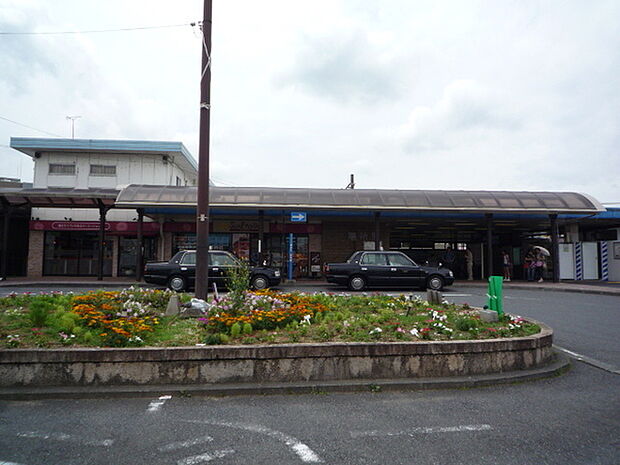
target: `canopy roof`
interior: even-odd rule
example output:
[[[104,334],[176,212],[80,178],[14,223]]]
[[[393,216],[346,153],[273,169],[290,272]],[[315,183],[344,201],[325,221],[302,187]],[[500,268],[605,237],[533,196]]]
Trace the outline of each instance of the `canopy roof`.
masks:
[[[84,189],[62,188],[0,188],[0,197],[4,203],[17,206],[42,207],[85,208],[91,208],[103,205],[110,207],[114,206],[115,201],[120,191],[113,189]]]
[[[604,207],[596,200],[585,194],[566,192],[455,191],[433,190],[393,190],[337,189],[272,188],[250,187],[210,187],[210,205],[214,207],[241,208],[272,208],[322,210],[375,210],[458,211],[485,212],[558,213],[574,213],[587,214],[605,211]],[[116,206],[123,208],[154,207],[196,207],[197,187],[189,187],[130,185],[121,190],[116,201]]]

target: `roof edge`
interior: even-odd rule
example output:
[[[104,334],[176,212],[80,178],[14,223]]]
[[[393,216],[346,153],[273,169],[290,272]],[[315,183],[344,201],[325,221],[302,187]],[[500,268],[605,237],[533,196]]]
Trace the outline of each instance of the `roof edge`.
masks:
[[[79,151],[102,152],[106,151],[113,152],[151,152],[155,153],[166,152],[174,152],[182,155],[194,170],[198,171],[198,165],[196,160],[182,142],[176,141],[163,141],[120,139],[83,139],[49,138],[10,137],[10,147],[27,155],[33,158],[36,151],[64,150],[75,151]]]

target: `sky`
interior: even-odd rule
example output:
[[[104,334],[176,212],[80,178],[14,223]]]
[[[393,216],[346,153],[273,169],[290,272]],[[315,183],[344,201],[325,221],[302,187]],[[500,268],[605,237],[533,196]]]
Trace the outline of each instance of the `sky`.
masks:
[[[211,176],[216,185],[344,188],[354,173],[357,188],[574,191],[588,193],[603,202],[620,202],[620,1],[544,0],[443,1],[267,0],[215,0],[213,9],[211,113]],[[76,138],[182,141],[197,159],[198,153],[199,97],[201,46],[199,30],[186,24],[202,20],[202,0],[110,0],[97,2],[73,0],[0,0],[0,32],[53,32],[178,25],[182,27],[103,33],[55,35],[0,35],[0,175],[32,180],[32,160],[9,147],[10,137],[71,137],[71,125],[66,116],[82,116],[75,121]]]

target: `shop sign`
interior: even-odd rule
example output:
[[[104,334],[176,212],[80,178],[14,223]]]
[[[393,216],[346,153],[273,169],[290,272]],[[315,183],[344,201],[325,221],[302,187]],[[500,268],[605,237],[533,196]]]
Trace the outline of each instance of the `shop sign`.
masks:
[[[297,234],[320,234],[322,230],[322,224],[286,224],[283,226],[280,222],[275,224],[270,224],[269,232],[274,233],[289,233],[291,232]]]
[[[38,220],[30,222],[30,229],[41,231],[99,231],[99,221],[56,221]],[[106,232],[129,233],[133,233],[137,231],[137,222],[106,222],[104,227]],[[159,227],[158,223],[148,222],[143,222],[143,232],[145,233],[158,231]]]
[[[239,221],[215,221],[213,224],[213,232],[220,232],[224,233],[229,232],[258,232],[259,228],[259,221],[245,221],[241,220]]]

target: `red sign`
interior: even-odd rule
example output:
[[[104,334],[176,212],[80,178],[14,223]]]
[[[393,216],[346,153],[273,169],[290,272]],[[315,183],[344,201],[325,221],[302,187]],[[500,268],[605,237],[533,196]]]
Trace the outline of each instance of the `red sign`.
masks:
[[[99,231],[99,222],[95,221],[56,221],[38,220],[36,221],[30,221],[30,229],[41,231]],[[137,222],[105,222],[105,231],[112,234],[133,233],[137,233]],[[143,233],[148,234],[158,233],[160,224],[152,222],[143,222]]]
[[[271,233],[282,233],[311,234],[320,234],[322,231],[322,225],[318,224],[284,224],[284,229],[281,223],[271,224],[269,229]]]

